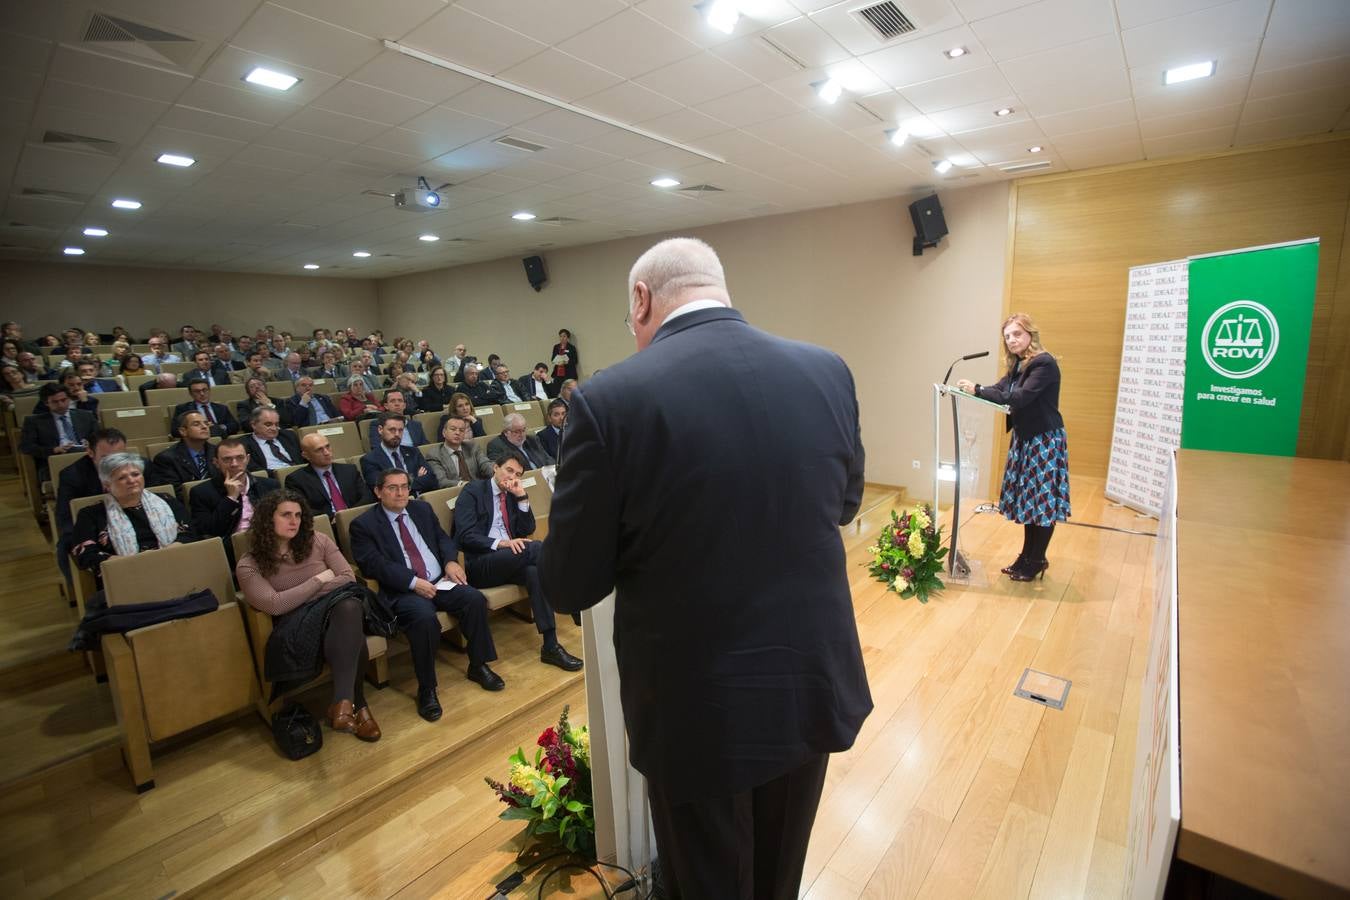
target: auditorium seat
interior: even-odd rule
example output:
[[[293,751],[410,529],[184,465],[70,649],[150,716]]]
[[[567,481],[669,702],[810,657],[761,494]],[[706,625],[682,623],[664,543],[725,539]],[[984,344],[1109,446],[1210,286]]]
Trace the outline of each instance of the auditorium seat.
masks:
[[[149,459],[153,460],[157,455],[164,451],[169,449],[178,443],[178,439],[166,440],[148,442],[146,446],[146,453]],[[208,442],[217,445],[222,441],[220,437],[212,435],[208,438]]]
[[[440,443],[439,439],[441,436],[438,430],[439,421],[444,412],[438,411],[433,411],[431,412],[424,412],[415,414],[412,418],[421,423],[424,432],[430,443]]]
[[[504,415],[514,413],[522,415],[528,428],[535,428],[544,426],[546,422],[543,414],[537,401],[525,401],[527,402],[503,404],[502,408]]]
[[[139,397],[139,388],[141,384],[154,380],[155,376],[153,372],[143,374],[126,374],[122,376],[123,380],[126,384],[129,392],[136,393]],[[147,349],[146,353],[150,352]]]
[[[146,406],[157,406],[168,407],[171,412],[174,407],[192,400],[187,387],[174,387],[170,388],[152,388],[145,390]]]
[[[246,386],[242,384],[231,384],[227,385],[212,385],[211,390],[211,401],[225,405],[233,411],[235,404],[247,398]]]
[[[161,406],[138,406],[124,409],[101,409],[98,416],[104,427],[117,429],[123,432],[129,440],[163,440],[169,433],[169,409]]]
[[[280,485],[284,488],[287,476],[296,471],[305,467],[307,463],[296,465],[286,466],[272,471],[271,476],[279,481]]]
[[[293,383],[287,380],[271,380],[266,383],[266,391],[268,396],[276,400],[281,400],[288,399],[293,396],[295,392]]]
[[[191,361],[175,363],[169,362],[160,364],[160,371],[167,374],[170,373],[180,377],[187,372],[194,368],[195,364]]]
[[[302,438],[311,433],[318,433],[328,437],[334,458],[355,456],[359,458],[365,452],[357,423],[331,421],[320,425],[307,425],[296,429],[297,438]]]
[[[215,538],[107,560],[102,567],[107,602],[112,606],[167,600],[209,587],[221,605],[211,613],[102,636],[102,647],[122,739],[124,759],[138,793],[154,787],[151,746],[211,721],[261,704],[258,682],[222,541]]]
[[[481,423],[487,436],[491,437],[501,432],[503,414],[500,407],[495,405],[474,407],[474,413]]]
[[[139,391],[120,391],[103,393],[96,395],[99,401],[99,410],[122,409],[140,406],[142,402],[139,396]]]

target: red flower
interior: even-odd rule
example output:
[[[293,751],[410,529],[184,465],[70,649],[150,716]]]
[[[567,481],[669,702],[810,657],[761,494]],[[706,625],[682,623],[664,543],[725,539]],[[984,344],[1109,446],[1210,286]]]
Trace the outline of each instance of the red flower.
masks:
[[[538,746],[546,748],[558,744],[558,735],[554,728],[550,726],[540,736],[537,742]]]
[[[889,563],[883,562],[881,566],[883,570],[888,570],[891,568]]]

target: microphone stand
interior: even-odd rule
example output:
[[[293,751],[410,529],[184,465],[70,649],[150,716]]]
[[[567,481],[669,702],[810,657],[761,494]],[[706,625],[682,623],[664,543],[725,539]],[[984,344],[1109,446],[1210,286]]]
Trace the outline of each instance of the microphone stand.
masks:
[[[955,473],[950,544],[947,569],[949,577],[968,580],[972,570],[958,547],[958,536],[960,524],[961,474],[961,450],[958,402],[956,396],[950,395],[952,411],[954,462]],[[946,386],[955,367],[960,362],[983,357],[989,355],[988,350],[977,353],[964,355],[953,361],[945,375],[942,384]]]

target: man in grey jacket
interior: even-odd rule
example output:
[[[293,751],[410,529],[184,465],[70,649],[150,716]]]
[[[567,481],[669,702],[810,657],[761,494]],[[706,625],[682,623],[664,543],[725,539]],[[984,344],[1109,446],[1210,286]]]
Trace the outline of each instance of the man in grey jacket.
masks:
[[[472,427],[462,418],[451,416],[445,422],[442,433],[443,443],[426,454],[425,459],[428,466],[436,477],[438,488],[448,488],[467,483],[471,480],[492,477],[493,465],[481,447],[467,440]]]

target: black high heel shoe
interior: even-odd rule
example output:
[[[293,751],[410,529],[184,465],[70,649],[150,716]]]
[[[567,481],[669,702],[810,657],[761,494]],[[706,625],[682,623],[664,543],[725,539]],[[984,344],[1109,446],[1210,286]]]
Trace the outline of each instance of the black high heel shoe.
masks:
[[[1029,582],[1038,577],[1043,580],[1045,572],[1048,568],[1048,560],[1042,560],[1038,562],[1025,561],[1023,566],[1008,573],[1011,580],[1019,582]]]
[[[1001,572],[1006,575],[1010,575],[1015,571],[1024,566],[1025,562],[1025,557],[1019,554],[1015,561],[1007,566],[1001,568]]]

